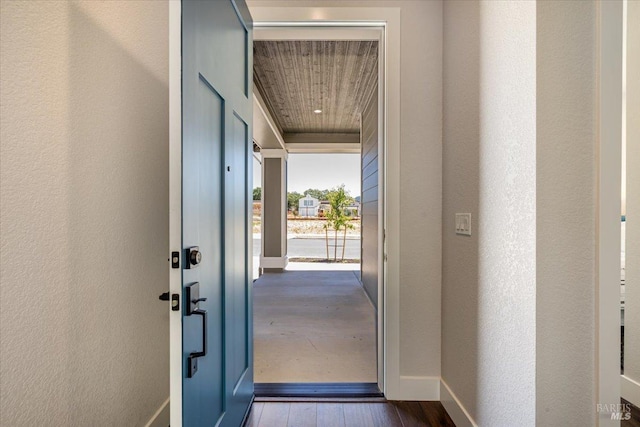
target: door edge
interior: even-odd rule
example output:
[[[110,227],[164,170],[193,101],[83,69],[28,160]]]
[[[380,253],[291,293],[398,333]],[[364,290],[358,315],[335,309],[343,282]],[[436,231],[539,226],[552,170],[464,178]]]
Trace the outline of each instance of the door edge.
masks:
[[[182,84],[181,80],[182,58],[182,0],[168,2],[169,12],[169,212],[169,239],[170,251],[177,251],[182,258],[182,107]],[[172,311],[168,304],[169,313],[170,395],[170,426],[175,427],[182,427],[182,308],[182,304],[178,304],[178,311]],[[180,258],[177,269],[169,265],[169,290],[171,294],[177,294],[182,300],[182,271]]]

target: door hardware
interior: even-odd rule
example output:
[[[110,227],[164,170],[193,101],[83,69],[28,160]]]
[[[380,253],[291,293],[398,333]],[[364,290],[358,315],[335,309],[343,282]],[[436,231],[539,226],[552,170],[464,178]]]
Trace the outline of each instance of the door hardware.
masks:
[[[185,287],[185,300],[186,304],[185,309],[185,315],[188,316],[194,313],[199,309],[198,303],[206,301],[208,299],[205,297],[201,298],[199,295],[199,282],[195,282]]]
[[[202,259],[202,254],[199,250],[199,246],[194,246],[186,249],[186,254],[185,258],[189,261],[185,263],[185,269],[189,269],[197,267],[201,263]]]
[[[190,254],[190,261],[192,265],[196,265],[200,263],[201,261],[202,256],[200,252],[198,251],[192,251]]]
[[[198,307],[198,303],[201,302],[206,301],[207,298],[199,298],[199,283],[195,282],[185,288],[186,296],[186,316],[197,315],[202,316],[202,351],[196,352],[191,352],[188,358],[187,378],[192,378],[198,370],[198,358],[203,357],[207,355],[207,312]]]
[[[173,269],[176,269],[180,267],[180,253],[177,251],[173,251],[171,254],[171,265]]]
[[[192,378],[197,371],[198,367],[198,358],[203,357],[207,355],[207,314],[206,310],[196,309],[191,313],[197,315],[202,316],[202,351],[198,352],[191,352],[188,358],[188,378]]]
[[[179,294],[171,294],[171,307],[172,311],[179,311]],[[166,293],[162,293],[159,297],[159,300],[164,301],[169,301],[169,297],[170,293],[168,292],[164,292]]]

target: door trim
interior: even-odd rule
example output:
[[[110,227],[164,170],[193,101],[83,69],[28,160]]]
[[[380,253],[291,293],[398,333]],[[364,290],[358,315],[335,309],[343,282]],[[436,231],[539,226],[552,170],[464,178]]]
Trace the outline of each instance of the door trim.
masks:
[[[379,94],[380,140],[379,148],[383,155],[380,169],[382,177],[381,193],[383,214],[381,218],[379,241],[384,252],[380,257],[387,260],[379,265],[379,278],[378,341],[378,379],[380,389],[388,399],[395,399],[402,395],[403,382],[400,373],[400,294],[399,290],[400,276],[400,76],[400,8],[386,8],[276,7],[257,7],[250,8],[254,19],[254,40],[265,40],[273,37],[295,39],[316,39],[329,37],[333,34],[340,39],[368,39],[374,36],[372,30],[377,31],[380,49],[379,72]],[[439,399],[439,392],[429,394],[428,398]]]
[[[182,85],[181,71],[182,63],[181,52],[182,36],[181,15],[182,1],[170,1],[168,5],[169,9],[169,176],[169,243],[170,251],[178,251],[180,258],[180,268],[172,268],[169,264],[169,293],[182,295],[182,189]],[[182,304],[179,304],[179,311],[172,311],[168,303],[170,338],[169,344],[170,362],[170,396],[182,396],[182,346],[171,345],[172,338],[178,337],[182,343]],[[181,427],[183,423],[182,416],[182,399],[170,399],[170,425],[174,427]]]
[[[597,403],[608,404],[620,403],[621,378],[620,373],[620,229],[621,205],[622,95],[622,52],[623,4],[621,0],[607,2],[597,2],[597,82],[598,86],[597,99],[598,116],[596,120],[598,128],[597,141],[597,160],[598,176],[596,228],[597,244],[596,304],[596,374],[597,386],[596,391]],[[614,420],[602,418],[596,414],[596,423],[600,426],[620,424]]]

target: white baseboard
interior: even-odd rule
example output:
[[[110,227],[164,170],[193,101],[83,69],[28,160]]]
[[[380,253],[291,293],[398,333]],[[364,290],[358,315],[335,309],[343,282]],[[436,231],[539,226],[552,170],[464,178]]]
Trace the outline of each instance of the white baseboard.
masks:
[[[457,427],[477,427],[477,425],[473,419],[453,392],[445,382],[441,379],[441,388],[440,390],[441,402],[447,412]]]
[[[288,264],[288,256],[280,257],[268,257],[260,256],[260,268],[280,268],[285,269]]]
[[[439,377],[413,376],[400,376],[397,388],[391,399],[395,400],[422,401],[438,401],[440,397]]]
[[[169,427],[170,423],[170,412],[169,397],[160,407],[156,412],[150,419],[144,427]]]
[[[621,397],[636,406],[640,408],[640,383],[624,375],[621,375]]]

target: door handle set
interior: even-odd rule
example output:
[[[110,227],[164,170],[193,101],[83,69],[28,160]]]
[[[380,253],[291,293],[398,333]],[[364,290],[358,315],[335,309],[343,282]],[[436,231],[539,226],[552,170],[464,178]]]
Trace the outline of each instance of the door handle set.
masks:
[[[185,293],[184,297],[185,303],[185,316],[197,315],[201,317],[202,321],[202,350],[191,352],[187,359],[187,378],[192,378],[198,370],[198,359],[207,355],[207,311],[199,308],[198,304],[208,299],[199,297],[199,282],[195,282],[185,287]],[[198,267],[202,260],[202,254],[196,245],[185,250],[185,260],[184,269],[192,269]]]
[[[188,378],[192,378],[197,371],[198,366],[197,361],[198,358],[203,357],[207,355],[207,310],[195,309],[191,314],[199,315],[202,316],[202,351],[196,352],[191,352],[188,358],[188,369],[187,373]]]
[[[199,282],[195,282],[185,288],[185,297],[186,305],[185,316],[197,315],[202,317],[202,350],[200,351],[191,352],[188,358],[187,375],[188,378],[192,378],[198,370],[198,358],[203,357],[207,355],[207,311],[199,308],[198,303],[206,301],[208,299],[199,297]]]

